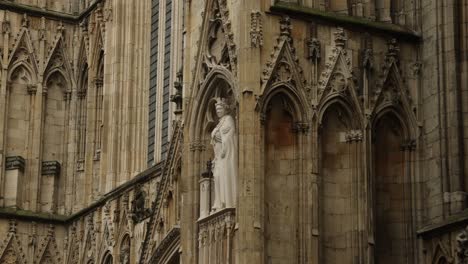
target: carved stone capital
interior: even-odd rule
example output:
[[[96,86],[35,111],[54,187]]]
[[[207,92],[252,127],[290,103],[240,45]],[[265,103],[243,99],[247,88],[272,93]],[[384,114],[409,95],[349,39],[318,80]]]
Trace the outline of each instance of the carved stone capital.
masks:
[[[30,95],[35,95],[37,91],[37,85],[33,84],[28,84],[27,86],[27,90]],[[46,87],[44,87],[43,92],[45,95],[47,92],[47,91]]]
[[[43,161],[42,164],[41,174],[44,175],[52,175],[57,176],[60,174],[61,166],[59,162],[57,161]]]
[[[25,161],[23,157],[19,156],[8,156],[10,157],[6,157],[6,164],[5,169],[8,170],[19,170],[24,171],[25,165]]]
[[[302,133],[307,134],[310,129],[310,124],[306,122],[295,122],[293,128],[293,132],[298,133]]]
[[[354,142],[358,142],[362,141],[363,137],[363,135],[362,131],[358,130],[351,130],[345,133],[347,134],[345,136],[346,142],[350,143]]]
[[[401,144],[400,149],[402,151],[414,151],[416,148],[416,141],[412,139],[411,139]]]
[[[103,79],[101,78],[95,78],[94,81],[94,85],[95,83],[96,87],[102,87],[103,85]]]
[[[64,95],[63,93],[64,99],[66,101],[70,101],[72,96],[72,92],[70,91],[65,91]]]
[[[201,140],[196,140],[190,143],[190,150],[193,151],[202,151],[206,149],[206,147]]]

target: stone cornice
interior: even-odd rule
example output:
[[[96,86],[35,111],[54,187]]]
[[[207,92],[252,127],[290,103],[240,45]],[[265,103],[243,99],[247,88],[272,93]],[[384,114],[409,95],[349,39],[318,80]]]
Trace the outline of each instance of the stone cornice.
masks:
[[[69,215],[50,214],[12,208],[0,208],[0,219],[11,219],[11,218],[48,223],[69,224],[79,218],[88,214],[97,208],[104,206],[107,202],[116,198],[138,184],[146,182],[160,175],[162,164],[161,162],[142,172],[138,175],[104,195],[104,196],[95,202],[73,214]]]
[[[448,217],[436,223],[430,224],[423,227],[417,230],[417,235],[426,238],[432,237],[443,233],[445,234],[449,230],[456,230],[465,227],[468,223],[468,210],[464,210],[464,211],[454,215]]]
[[[421,35],[414,31],[398,25],[374,21],[359,17],[342,15],[338,15],[334,13],[301,6],[297,4],[278,1],[270,8],[270,12],[274,14],[287,14],[292,17],[306,20],[321,21],[327,23],[332,23],[338,26],[351,29],[356,28],[360,31],[367,30],[379,33],[383,33],[398,38],[405,39],[411,41],[421,41]]]
[[[26,13],[31,16],[40,17],[45,17],[50,19],[59,20],[65,22],[74,24],[78,24],[80,21],[89,16],[90,13],[96,8],[99,3],[104,0],[96,0],[88,7],[79,14],[73,14],[44,9],[38,7],[21,4],[5,0],[0,0],[0,10],[8,10],[13,12],[22,13]]]

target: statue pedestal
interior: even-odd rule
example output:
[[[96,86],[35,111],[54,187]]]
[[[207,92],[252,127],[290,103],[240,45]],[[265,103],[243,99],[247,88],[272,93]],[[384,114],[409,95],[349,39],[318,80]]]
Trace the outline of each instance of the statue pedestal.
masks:
[[[198,242],[199,259],[198,263],[225,263],[229,264],[234,262],[232,257],[232,253],[234,246],[233,240],[235,224],[235,208],[226,208],[198,220],[199,234],[198,232],[199,244]]]

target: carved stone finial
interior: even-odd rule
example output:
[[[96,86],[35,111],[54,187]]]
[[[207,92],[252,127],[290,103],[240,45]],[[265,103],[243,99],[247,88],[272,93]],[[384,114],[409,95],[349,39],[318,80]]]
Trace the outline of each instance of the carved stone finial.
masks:
[[[14,234],[16,234],[17,228],[17,224],[15,220],[14,219],[10,219],[9,222],[9,231],[7,232]]]
[[[418,61],[417,61],[411,66],[412,72],[413,70],[413,75],[416,76],[420,75],[423,64],[422,66],[422,62]]]
[[[26,13],[24,15],[23,13],[22,23],[22,27],[25,28],[29,27],[29,19]]]
[[[394,38],[393,38],[386,44],[388,45],[388,49],[386,55],[388,57],[394,58],[396,59],[398,57],[400,50],[397,40]]]
[[[344,48],[345,45],[347,40],[344,29],[341,27],[337,27],[336,31],[332,34],[334,34],[334,38],[335,46],[337,47]]]
[[[314,37],[312,38],[311,38],[307,41],[308,51],[308,58],[314,61],[317,60],[321,58],[321,51],[320,44],[320,40]]]
[[[56,29],[57,33],[59,34],[63,34],[63,33],[65,29],[65,28],[62,21],[60,21]]]
[[[288,37],[288,39],[291,35],[291,30],[292,28],[291,23],[291,19],[287,16],[283,16],[280,20],[280,36],[284,37]]]
[[[11,26],[9,21],[3,21],[2,24],[2,33],[5,34],[10,34],[11,32]]]
[[[363,58],[362,65],[365,69],[372,69],[374,64],[373,51],[372,49],[367,49],[367,48],[362,51],[363,55],[362,54]]]

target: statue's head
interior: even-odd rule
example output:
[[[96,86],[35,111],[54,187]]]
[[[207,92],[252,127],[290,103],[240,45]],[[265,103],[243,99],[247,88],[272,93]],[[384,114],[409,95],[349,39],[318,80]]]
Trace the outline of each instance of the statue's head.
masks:
[[[215,107],[217,116],[220,118],[224,116],[229,113],[230,108],[226,98],[219,98],[221,97],[214,99],[216,100]]]

